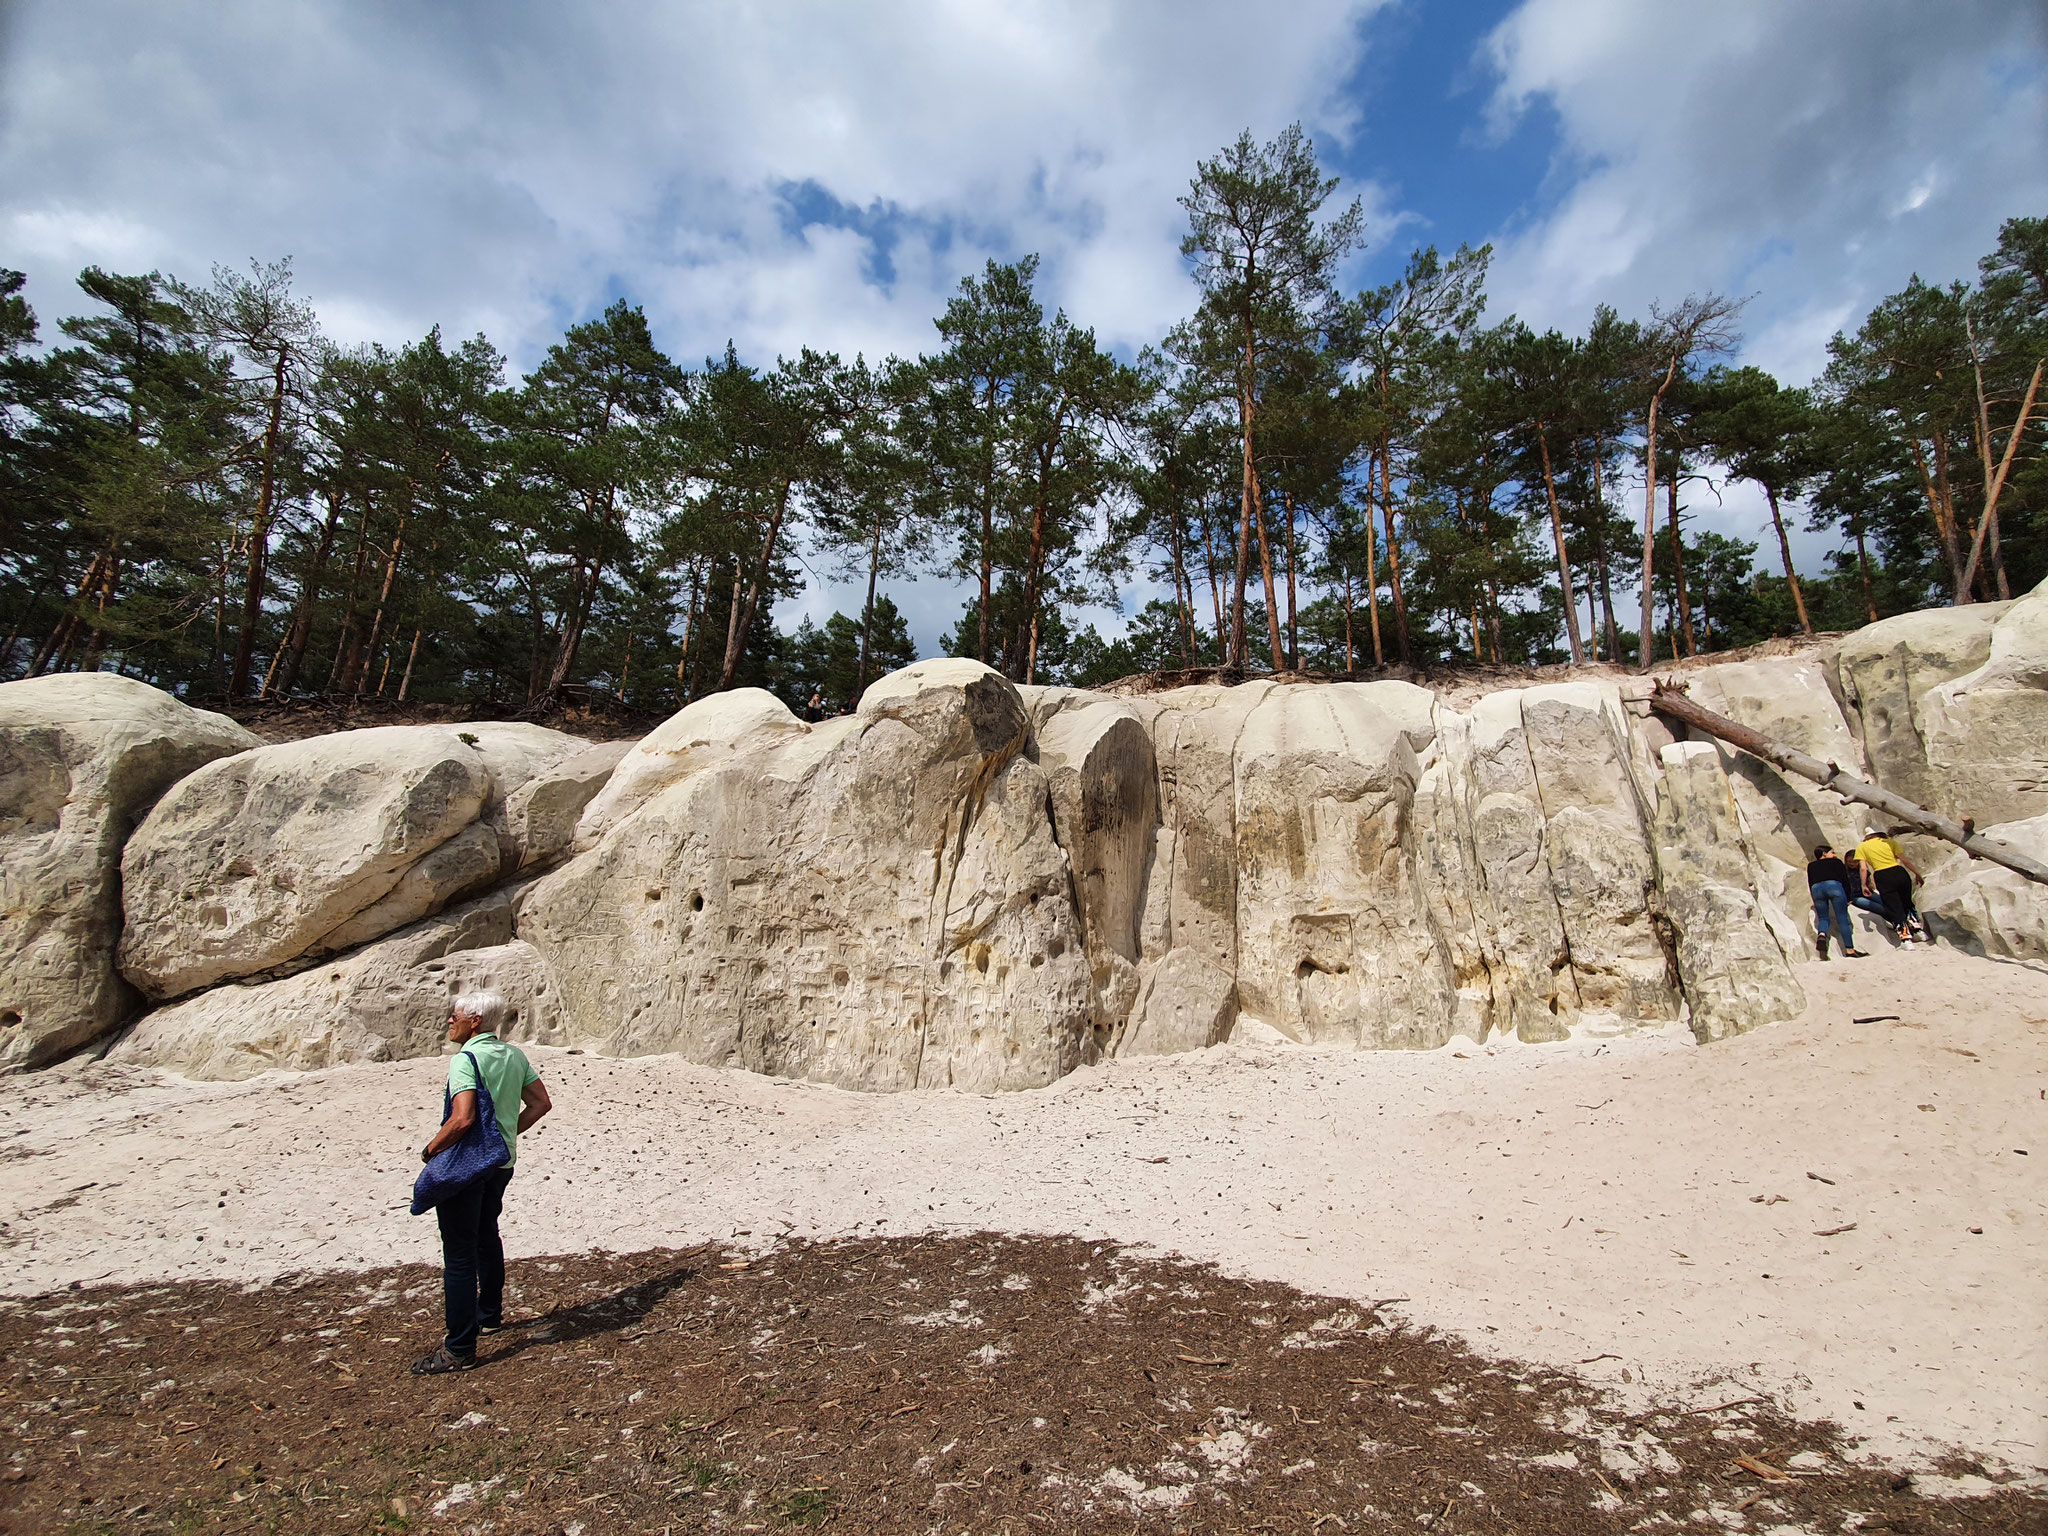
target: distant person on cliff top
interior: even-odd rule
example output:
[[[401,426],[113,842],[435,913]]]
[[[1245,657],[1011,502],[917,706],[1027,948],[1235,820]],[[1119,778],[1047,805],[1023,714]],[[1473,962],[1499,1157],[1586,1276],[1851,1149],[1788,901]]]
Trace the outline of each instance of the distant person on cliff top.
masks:
[[[1884,917],[1905,944],[1933,942],[1914,905],[1914,888],[1924,877],[1906,857],[1896,839],[1899,828],[1871,834],[1854,850],[1864,872],[1865,890],[1881,901]]]
[[[436,1204],[444,1258],[445,1339],[441,1349],[413,1364],[413,1374],[430,1375],[474,1368],[479,1334],[502,1328],[505,1260],[498,1224],[504,1195],[513,1173],[518,1137],[552,1109],[547,1090],[521,1050],[496,1038],[507,1011],[505,1000],[493,991],[460,995],[449,1016],[446,1038],[459,1048],[447,1072],[448,1114],[421,1154],[423,1163],[459,1142],[478,1121],[478,1083],[488,1095],[507,1152],[504,1161]],[[513,1104],[520,1105],[516,1118],[506,1111]]]
[[[1814,909],[1818,955],[1824,960],[1828,958],[1831,929],[1834,937],[1839,938],[1844,956],[1861,958],[1864,953],[1855,948],[1848,903],[1851,876],[1847,867],[1828,844],[1816,846],[1808,870],[1809,887]]]

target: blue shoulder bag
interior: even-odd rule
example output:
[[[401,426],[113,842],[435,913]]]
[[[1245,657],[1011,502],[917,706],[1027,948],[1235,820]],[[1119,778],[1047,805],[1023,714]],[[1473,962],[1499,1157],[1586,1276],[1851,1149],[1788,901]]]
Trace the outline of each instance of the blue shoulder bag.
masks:
[[[461,1053],[470,1060],[476,1080],[477,1119],[459,1141],[429,1160],[416,1179],[410,1213],[420,1215],[461,1192],[483,1175],[505,1164],[511,1154],[497,1122],[494,1105],[476,1058],[467,1050]],[[444,1125],[452,1113],[453,1094],[444,1087]]]

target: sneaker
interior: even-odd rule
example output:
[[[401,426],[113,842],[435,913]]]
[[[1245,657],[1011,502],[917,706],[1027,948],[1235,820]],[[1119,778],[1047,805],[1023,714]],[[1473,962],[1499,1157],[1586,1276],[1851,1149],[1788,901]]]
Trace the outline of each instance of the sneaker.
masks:
[[[468,1371],[476,1368],[478,1361],[474,1354],[456,1355],[444,1346],[428,1356],[414,1362],[411,1367],[411,1374],[423,1376]]]
[[[1829,957],[1829,938],[1825,933],[1817,937],[1816,944],[1819,958],[1826,961]]]
[[[480,1334],[493,1334],[503,1331],[505,1323],[501,1320],[479,1321],[478,1330]]]

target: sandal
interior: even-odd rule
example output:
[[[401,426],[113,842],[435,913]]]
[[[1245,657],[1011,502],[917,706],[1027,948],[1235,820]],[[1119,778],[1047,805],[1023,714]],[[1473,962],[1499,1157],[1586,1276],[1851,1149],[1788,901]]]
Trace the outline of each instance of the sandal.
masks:
[[[478,1361],[474,1354],[464,1356],[452,1353],[444,1346],[430,1355],[415,1361],[411,1367],[411,1374],[425,1376],[466,1371],[476,1368]]]

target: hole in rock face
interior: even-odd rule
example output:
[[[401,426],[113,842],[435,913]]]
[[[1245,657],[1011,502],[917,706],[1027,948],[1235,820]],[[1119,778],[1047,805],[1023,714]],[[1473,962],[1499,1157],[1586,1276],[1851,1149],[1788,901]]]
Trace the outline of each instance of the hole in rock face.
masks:
[[[838,985],[846,985],[850,979],[850,973],[846,968],[840,967],[835,969],[833,976],[834,983]]]
[[[651,903],[660,901],[665,893],[659,888],[651,889],[645,892],[645,900]]]
[[[24,1016],[17,1010],[9,1009],[0,1012],[0,1028],[9,1028],[21,1025]]]
[[[705,904],[703,894],[700,892],[692,894],[689,900],[690,910],[694,912],[702,911]]]

